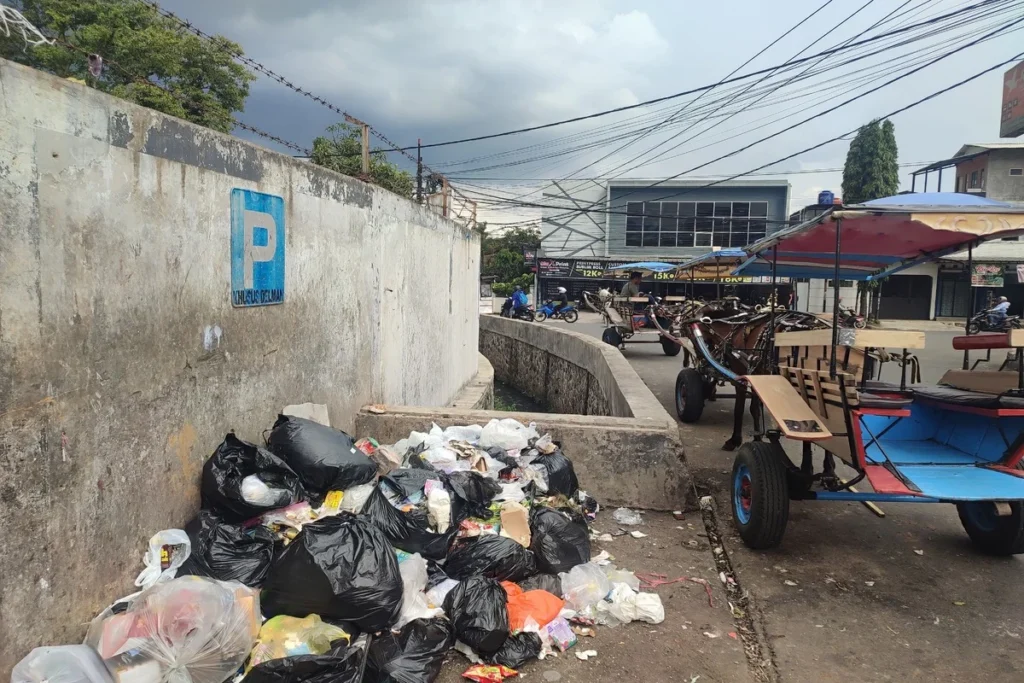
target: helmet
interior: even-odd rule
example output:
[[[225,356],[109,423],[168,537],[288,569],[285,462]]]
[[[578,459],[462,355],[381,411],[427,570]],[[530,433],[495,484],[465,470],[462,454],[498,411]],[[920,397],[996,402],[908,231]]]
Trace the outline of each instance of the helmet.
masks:
[[[522,291],[522,287],[518,285],[517,284],[514,288],[514,291]]]
[[[566,288],[561,286],[557,288],[558,293],[563,294],[567,292]]]
[[[1007,301],[1008,301],[1007,297],[1005,296],[1000,296],[999,299],[1000,302]]]

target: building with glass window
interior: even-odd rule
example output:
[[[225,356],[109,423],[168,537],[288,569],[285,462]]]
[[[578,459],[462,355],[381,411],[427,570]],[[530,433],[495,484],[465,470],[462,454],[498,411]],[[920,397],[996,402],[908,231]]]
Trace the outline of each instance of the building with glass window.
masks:
[[[548,296],[559,286],[566,286],[574,298],[583,289],[589,290],[601,285],[616,286],[615,281],[597,282],[597,273],[610,265],[647,260],[681,262],[717,248],[742,247],[787,225],[790,186],[787,180],[732,180],[713,184],[708,180],[618,180],[586,179],[554,182],[544,189],[541,248],[538,257],[538,274],[541,296]],[[671,282],[663,280],[652,284],[649,290],[661,294],[676,293]]]

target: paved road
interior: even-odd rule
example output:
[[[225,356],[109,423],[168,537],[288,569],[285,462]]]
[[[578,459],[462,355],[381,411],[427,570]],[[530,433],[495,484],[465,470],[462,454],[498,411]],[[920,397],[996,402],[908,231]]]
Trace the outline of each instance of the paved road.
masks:
[[[725,542],[742,587],[750,592],[782,681],[849,681],[940,680],[944,682],[1019,680],[1024,673],[1024,592],[1019,585],[1024,565],[1020,559],[993,559],[974,553],[951,505],[884,505],[886,517],[880,520],[861,505],[800,502],[792,505],[789,527],[781,547],[771,552],[751,552],[734,535]],[[679,425],[689,464],[700,485],[715,493],[724,530],[732,530],[726,484],[733,456],[718,449],[730,432],[731,405],[725,400],[708,405],[699,425]],[[657,344],[627,346],[624,355],[672,415],[673,391],[680,358],[666,358]],[[927,332],[926,347],[920,354],[925,382],[935,382],[948,367],[959,367],[963,356],[950,347],[955,332]],[[583,318],[573,329],[601,336],[596,316]]]

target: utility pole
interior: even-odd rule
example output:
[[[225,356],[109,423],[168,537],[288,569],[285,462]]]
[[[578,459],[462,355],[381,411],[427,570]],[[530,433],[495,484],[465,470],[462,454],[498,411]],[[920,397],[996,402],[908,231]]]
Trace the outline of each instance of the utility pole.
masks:
[[[369,135],[369,125],[349,115],[345,115],[345,120],[350,123],[360,126],[362,131],[362,173],[368,181],[370,175]]]
[[[421,139],[418,138],[417,143],[417,164],[416,187],[416,198],[419,203],[422,203],[423,199],[423,170],[421,148]]]

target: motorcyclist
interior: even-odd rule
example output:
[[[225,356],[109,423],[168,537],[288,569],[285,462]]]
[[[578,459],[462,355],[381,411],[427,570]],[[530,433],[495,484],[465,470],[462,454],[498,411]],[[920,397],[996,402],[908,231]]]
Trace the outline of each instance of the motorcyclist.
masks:
[[[513,309],[513,313],[517,312],[528,305],[528,299],[522,287],[517,285],[514,289],[512,296]]]
[[[562,312],[562,310],[569,306],[567,291],[565,287],[560,286],[556,289],[558,295],[555,301],[556,305],[554,310],[556,315]]]
[[[988,311],[987,310],[989,323],[994,328],[1000,328],[1005,322],[1010,304],[1006,296],[1000,296],[996,305]]]

